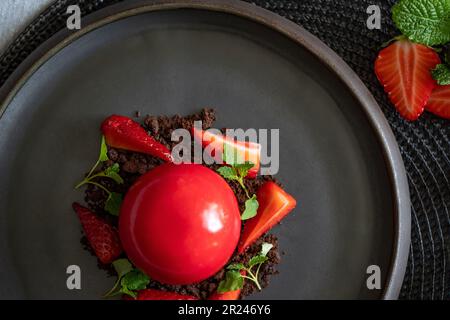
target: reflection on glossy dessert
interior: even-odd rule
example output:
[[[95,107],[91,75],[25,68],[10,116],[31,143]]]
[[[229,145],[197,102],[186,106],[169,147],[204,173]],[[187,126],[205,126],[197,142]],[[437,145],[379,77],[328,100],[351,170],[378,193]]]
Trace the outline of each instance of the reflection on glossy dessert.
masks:
[[[231,188],[217,173],[210,169],[198,164],[163,164],[141,177],[128,191],[122,206],[119,222],[120,239],[129,259],[139,268],[155,280],[169,284],[190,284],[204,280],[214,275],[226,264],[233,254],[239,239],[241,227],[240,213],[237,201]]]

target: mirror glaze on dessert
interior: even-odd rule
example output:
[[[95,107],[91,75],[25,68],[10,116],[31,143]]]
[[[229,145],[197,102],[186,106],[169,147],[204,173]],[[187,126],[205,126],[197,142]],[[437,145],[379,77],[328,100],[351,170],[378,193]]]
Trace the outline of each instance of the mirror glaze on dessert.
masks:
[[[213,171],[201,165],[191,164],[164,164],[152,170],[143,176],[131,187],[124,200],[121,210],[119,222],[119,231],[123,247],[129,258],[136,266],[155,280],[169,284],[191,284],[205,279],[215,274],[226,264],[234,252],[239,239],[241,227],[239,207],[233,191],[223,178]]]

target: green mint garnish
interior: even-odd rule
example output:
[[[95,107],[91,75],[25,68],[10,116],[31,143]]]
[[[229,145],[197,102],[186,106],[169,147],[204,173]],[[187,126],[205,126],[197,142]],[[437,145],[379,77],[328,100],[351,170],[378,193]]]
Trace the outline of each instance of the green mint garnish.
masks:
[[[436,68],[431,71],[433,77],[437,82],[440,85],[449,85],[450,83],[450,69],[449,65],[445,64],[440,64],[436,66]]]
[[[106,201],[104,209],[109,213],[115,216],[119,216],[121,206],[123,201],[123,197],[120,193],[110,192]]]
[[[225,279],[220,282],[218,287],[217,290],[220,294],[221,293],[237,290],[242,288],[244,284],[244,279],[242,275],[241,275],[239,271],[231,270],[226,272]]]
[[[106,200],[104,209],[110,214],[118,216],[120,211],[120,207],[122,202],[122,195],[114,192],[109,191],[106,187],[99,183],[95,181],[97,177],[98,178],[108,178],[113,180],[118,184],[122,184],[125,182],[119,174],[120,170],[119,164],[115,163],[115,164],[98,173],[94,174],[95,171],[101,163],[109,160],[107,153],[107,147],[104,135],[102,136],[100,152],[99,157],[97,161],[88,174],[75,188],[77,189],[84,185],[89,184],[94,185],[106,192],[108,196],[107,200]]]
[[[269,251],[273,248],[273,245],[269,243],[263,243],[261,250],[259,254],[251,258],[247,266],[241,263],[232,264],[227,267],[227,271],[225,277],[225,279],[220,282],[217,291],[221,293],[237,290],[242,288],[244,284],[244,279],[247,279],[255,283],[258,289],[261,290],[261,286],[259,282],[259,272],[260,268],[268,259],[267,255]],[[245,275],[241,275],[241,271],[245,271]]]
[[[393,19],[398,29],[411,40],[428,46],[441,45],[450,42],[450,1],[446,0],[401,0],[395,4],[392,10],[393,15]]]
[[[118,184],[123,184],[124,182],[124,181],[119,174],[120,170],[119,164],[117,163],[116,163],[112,166],[107,168],[104,172],[104,176],[112,179]]]
[[[125,275],[121,280],[121,293],[126,294],[136,299],[137,295],[136,291],[145,289],[150,282],[150,278],[141,271],[137,269],[135,269]]]
[[[249,171],[254,165],[250,162],[246,162],[241,164],[236,164],[233,166],[224,166],[217,169],[217,172],[224,178],[231,181],[237,181],[245,192],[247,199],[245,203],[245,209],[241,216],[241,220],[246,220],[252,218],[256,215],[259,204],[255,195],[250,196],[244,182],[245,177],[247,176]]]
[[[245,205],[245,209],[241,216],[241,220],[247,220],[252,218],[256,216],[259,205],[259,204],[256,198],[256,195],[253,195],[250,199],[246,200]]]
[[[109,160],[109,158],[107,154],[108,149],[107,148],[106,141],[104,136],[102,136],[101,145],[100,153],[99,157],[99,161],[102,162]]]
[[[117,273],[117,280],[115,284],[111,290],[103,296],[108,297],[114,296],[120,294],[126,294],[134,298],[138,297],[136,291],[145,289],[150,282],[150,278],[139,270],[134,268],[128,259],[118,259],[112,263],[114,268]]]
[[[265,241],[262,245],[261,252],[260,254],[263,256],[267,256],[268,252],[273,248],[273,245],[271,243],[267,243]]]

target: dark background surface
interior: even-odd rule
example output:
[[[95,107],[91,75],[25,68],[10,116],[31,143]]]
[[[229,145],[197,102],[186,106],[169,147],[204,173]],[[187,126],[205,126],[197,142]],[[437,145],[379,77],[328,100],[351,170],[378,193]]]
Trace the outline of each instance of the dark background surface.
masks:
[[[400,298],[406,299],[450,299],[450,177],[450,121],[443,120],[426,113],[418,121],[411,123],[404,120],[398,115],[386,97],[373,72],[373,63],[381,44],[398,34],[391,20],[390,8],[396,1],[336,0],[308,0],[306,1],[250,1],[257,5],[277,13],[299,24],[318,37],[339,54],[355,71],[374,95],[387,118],[398,141],[408,175],[412,205],[412,235],[409,261]],[[23,60],[39,45],[59,30],[65,27],[67,16],[65,12],[68,5],[78,4],[84,15],[109,5],[127,0],[80,0],[76,1],[58,0],[35,20],[16,40],[0,58],[0,86]],[[381,30],[370,30],[366,28],[367,7],[373,4],[380,6],[382,19]]]

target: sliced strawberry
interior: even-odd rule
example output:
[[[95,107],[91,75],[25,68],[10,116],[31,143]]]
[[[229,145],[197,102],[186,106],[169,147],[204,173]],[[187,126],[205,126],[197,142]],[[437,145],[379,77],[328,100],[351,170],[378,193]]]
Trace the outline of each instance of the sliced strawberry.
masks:
[[[112,147],[137,152],[148,154],[159,158],[170,163],[172,159],[169,149],[157,141],[146,132],[138,123],[127,117],[116,115],[112,115],[105,120],[101,125],[101,129],[105,137],[107,144]]]
[[[199,300],[199,299],[193,296],[188,295],[184,295],[173,292],[169,292],[152,289],[145,289],[138,291],[137,299],[134,299],[128,295],[124,295],[123,298],[125,300]]]
[[[246,222],[243,231],[238,247],[238,253],[241,253],[256,240],[284,218],[289,213],[296,207],[296,200],[275,183],[271,181],[267,181],[257,192],[257,198],[259,203],[259,207],[256,216]]]
[[[395,106],[399,113],[406,119],[412,121],[418,119],[424,110],[424,107],[436,85],[435,81],[432,77],[430,72],[440,61],[438,54],[432,49],[423,45],[412,42],[406,39],[402,39],[395,42],[380,52],[375,63],[375,71],[378,78],[384,89],[388,94],[391,101]]]
[[[429,100],[428,101],[425,107],[426,110],[436,115],[446,119],[450,119],[450,84],[445,86],[439,86],[434,89]]]
[[[77,203],[73,203],[73,208],[77,214],[82,225],[85,235],[96,255],[102,264],[107,264],[112,263],[115,259],[119,257],[122,252],[118,231],[112,226],[86,208]]]
[[[260,166],[261,145],[257,143],[242,141],[236,141],[233,139],[228,138],[222,134],[215,134],[211,132],[198,129],[194,127],[193,132],[194,137],[202,142],[203,147],[209,147],[212,155],[217,162],[222,160],[224,145],[230,148],[229,150],[234,151],[235,157],[243,162],[247,161],[253,163],[254,167],[249,170],[247,178],[255,178],[259,172]]]

